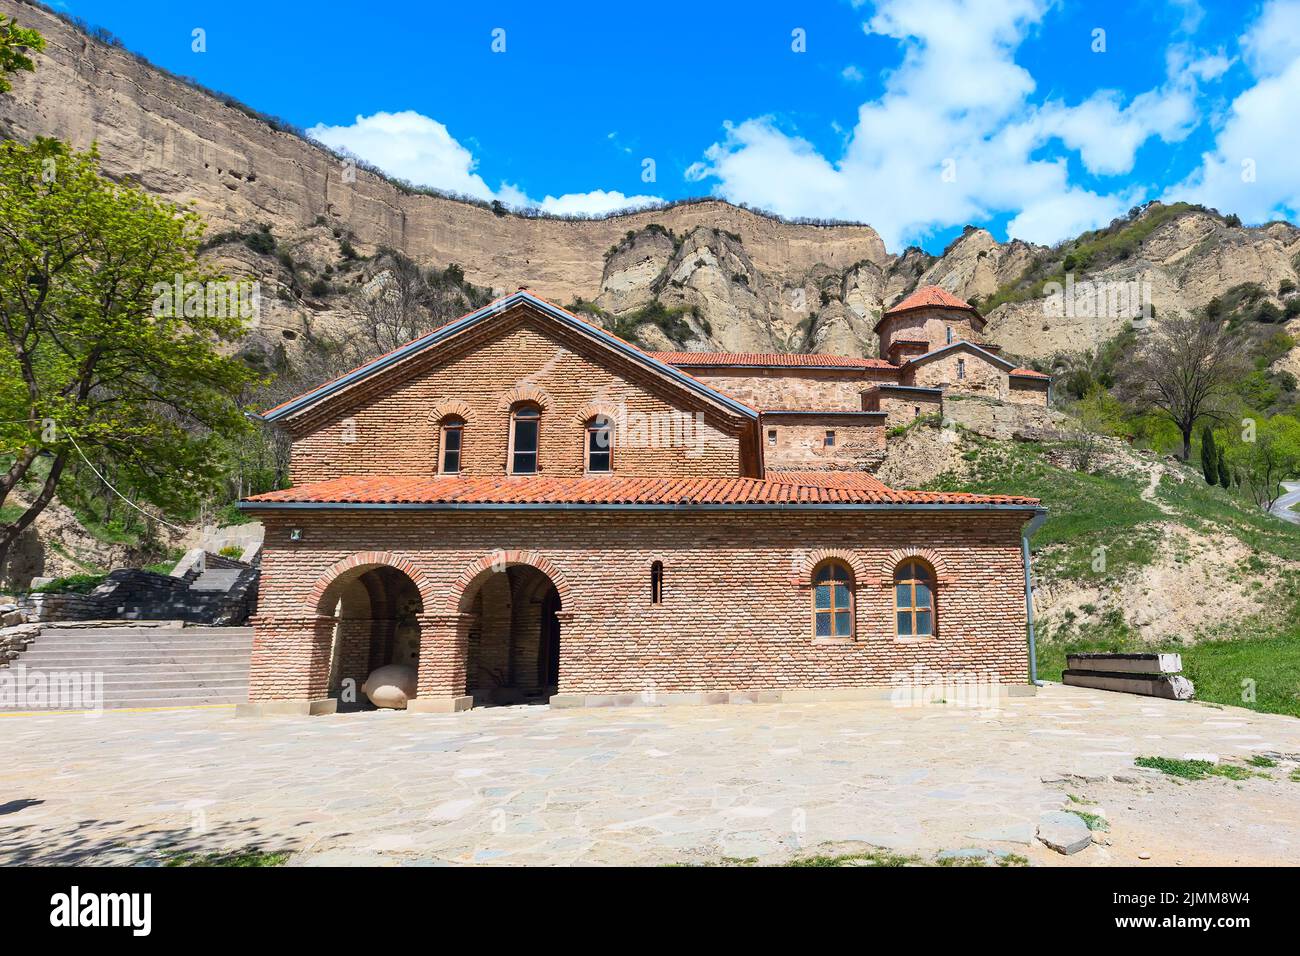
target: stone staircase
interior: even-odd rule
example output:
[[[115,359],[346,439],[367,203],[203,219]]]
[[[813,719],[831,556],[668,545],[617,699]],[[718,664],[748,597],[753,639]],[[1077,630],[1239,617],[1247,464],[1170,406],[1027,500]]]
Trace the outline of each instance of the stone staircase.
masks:
[[[103,674],[103,708],[174,707],[246,702],[252,637],[251,627],[145,627],[93,626],[46,628],[28,649],[11,662],[11,667],[24,666],[27,672],[64,672]],[[0,710],[35,709],[30,707],[6,707],[0,703]]]

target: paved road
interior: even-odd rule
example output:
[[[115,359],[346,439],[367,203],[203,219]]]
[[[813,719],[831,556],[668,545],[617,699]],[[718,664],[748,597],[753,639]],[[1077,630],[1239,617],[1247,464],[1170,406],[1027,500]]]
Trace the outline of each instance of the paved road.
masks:
[[[951,691],[943,703],[838,703],[550,710],[544,706],[477,709],[452,715],[375,712],[308,718],[234,719],[230,708],[0,717],[0,863],[156,863],[167,849],[202,851],[250,847],[294,851],[294,864],[654,864],[750,858],[772,863],[831,844],[869,844],[927,856],[945,849],[1008,850],[1043,865],[1137,865],[1145,852],[1151,865],[1300,864],[1300,784],[1287,779],[1300,769],[1300,719],[1051,684],[1035,698],[1011,698],[995,708],[964,707]],[[1243,763],[1250,754],[1271,753],[1277,765],[1245,779],[1179,780],[1132,766],[1136,755],[1183,756],[1208,752]],[[1033,839],[1039,814],[1082,803],[1111,824],[1104,844],[1064,858]]]
[[[1274,504],[1271,513],[1283,520],[1296,524],[1300,524],[1300,512],[1292,510],[1292,506],[1300,502],[1300,482],[1283,482],[1282,486],[1286,491]]]

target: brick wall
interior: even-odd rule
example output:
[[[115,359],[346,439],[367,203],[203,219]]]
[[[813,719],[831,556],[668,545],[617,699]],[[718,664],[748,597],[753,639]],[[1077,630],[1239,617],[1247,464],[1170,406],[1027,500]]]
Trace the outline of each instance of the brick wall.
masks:
[[[787,689],[880,686],[917,664],[942,672],[987,671],[1006,683],[1025,680],[1025,617],[1017,514],[958,513],[538,512],[266,513],[266,546],[250,683],[252,699],[315,697],[325,695],[333,619],[319,615],[313,589],[328,567],[368,548],[409,560],[422,595],[420,696],[463,695],[470,640],[486,641],[490,611],[474,614],[474,595],[463,595],[458,580],[474,563],[498,551],[529,551],[549,567],[563,600],[559,689],[563,694],[641,691]],[[890,567],[909,549],[924,549],[938,567],[938,636],[918,642],[895,638]],[[842,552],[855,568],[856,628],[851,641],[814,641],[808,581],[811,564],[826,548]],[[665,563],[665,598],[658,606],[650,602],[650,565],[657,558]],[[304,529],[301,543],[288,543],[289,527]],[[479,581],[506,578],[489,571]]]
[[[450,413],[465,418],[460,474],[469,477],[506,474],[511,402],[520,399],[536,400],[542,407],[539,462],[540,474],[555,476],[584,474],[584,419],[601,412],[621,421],[614,448],[614,474],[633,476],[673,474],[734,476],[753,473],[750,425],[740,418],[724,415],[661,381],[650,371],[590,356],[591,343],[521,311],[518,318],[496,327],[492,337],[416,359],[401,377],[381,374],[369,393],[327,401],[287,426],[294,440],[290,471],[295,485],[345,475],[377,474],[431,476],[437,474],[441,418]]]

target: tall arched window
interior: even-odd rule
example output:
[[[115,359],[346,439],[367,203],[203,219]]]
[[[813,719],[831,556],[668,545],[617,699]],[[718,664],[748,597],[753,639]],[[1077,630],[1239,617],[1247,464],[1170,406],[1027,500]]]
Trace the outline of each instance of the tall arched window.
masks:
[[[439,475],[456,475],[460,474],[465,421],[457,416],[449,416],[443,420],[440,432],[439,457]]]
[[[851,637],[853,633],[852,576],[847,566],[834,560],[823,565],[815,571],[813,581],[814,637]]]
[[[591,473],[608,473],[612,471],[612,452],[613,430],[610,419],[604,416],[596,416],[588,421],[586,427],[586,472]]]
[[[540,415],[540,409],[535,405],[527,404],[518,406],[512,411],[510,451],[511,474],[520,475],[530,475],[538,472],[538,458]]]
[[[661,604],[663,599],[664,575],[664,567],[662,561],[657,560],[652,563],[651,570],[651,600],[653,604]]]
[[[933,588],[934,576],[930,568],[920,561],[910,560],[902,562],[896,569],[894,577],[896,613],[896,632],[899,637],[920,637],[933,635],[935,621]]]

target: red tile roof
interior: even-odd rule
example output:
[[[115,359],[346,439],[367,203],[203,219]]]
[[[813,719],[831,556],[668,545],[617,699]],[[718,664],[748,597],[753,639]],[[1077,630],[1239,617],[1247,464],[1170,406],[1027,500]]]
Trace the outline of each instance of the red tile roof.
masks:
[[[1050,376],[1035,370],[1027,368],[1014,368],[1008,374],[1012,376],[1045,379],[1050,379]]]
[[[922,308],[949,308],[972,312],[976,312],[973,306],[938,286],[925,286],[916,290],[901,301],[885,311],[885,316]]]
[[[809,485],[827,488],[842,488],[851,490],[876,491],[876,492],[891,490],[874,476],[863,471],[826,471],[780,470],[767,469],[766,477],[770,481],[800,485]]]
[[[978,311],[971,305],[938,286],[926,286],[919,288],[899,302],[884,311],[873,329],[878,333],[885,320],[893,316],[925,308],[944,308],[963,311],[969,313],[983,325],[985,321]]]
[[[890,363],[880,358],[862,358],[829,354],[690,352],[649,352],[653,358],[670,365],[693,367],[786,367],[809,368],[896,368]]]
[[[603,477],[540,477],[467,478],[388,476],[346,476],[244,499],[255,507],[289,503],[322,504],[565,505],[677,505],[798,504],[1037,505],[1037,499],[1015,496],[890,490],[868,476],[852,478],[795,472],[771,479],[690,477],[669,478]]]

